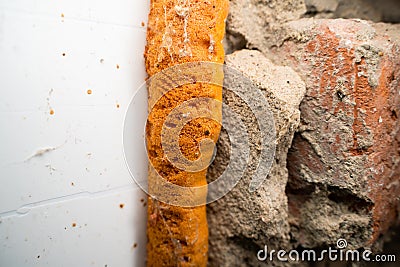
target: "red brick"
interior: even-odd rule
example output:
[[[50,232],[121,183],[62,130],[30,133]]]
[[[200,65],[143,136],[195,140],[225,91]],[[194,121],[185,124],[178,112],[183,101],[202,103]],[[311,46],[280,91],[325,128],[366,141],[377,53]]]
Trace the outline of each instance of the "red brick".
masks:
[[[337,238],[346,237],[350,239],[355,247],[370,246],[399,218],[400,171],[400,27],[355,20],[303,20],[289,23],[288,36],[281,46],[266,51],[275,61],[292,67],[300,74],[307,86],[306,96],[301,105],[302,126],[300,131],[295,137],[292,148],[288,156],[289,179],[288,192],[292,226],[297,229],[295,235],[299,242],[308,246],[321,245],[334,242]],[[323,225],[318,225],[316,229],[309,225],[304,217],[306,213],[316,212],[322,202],[337,212],[332,218],[329,213],[319,215],[328,217],[338,224],[336,231],[328,225],[320,240],[310,236],[315,231],[325,230]],[[359,228],[356,232],[348,231],[349,227],[356,227],[357,219],[369,221],[368,226]],[[317,204],[314,211],[309,211],[311,206],[306,204],[313,199]],[[355,221],[348,220],[349,213],[358,217]],[[347,223],[346,227],[340,228]]]

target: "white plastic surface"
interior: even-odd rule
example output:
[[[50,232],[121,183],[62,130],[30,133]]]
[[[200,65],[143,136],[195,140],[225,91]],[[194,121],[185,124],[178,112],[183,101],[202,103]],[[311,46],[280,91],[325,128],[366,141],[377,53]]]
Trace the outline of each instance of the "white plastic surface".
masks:
[[[92,0],[0,0],[0,266],[144,266],[145,252],[146,197],[133,181],[124,161],[123,146],[123,134],[125,113],[135,91],[144,81],[145,75],[143,55],[149,1],[135,0],[100,1]],[[142,131],[142,125],[132,125],[130,131]],[[146,166],[146,159],[140,154],[137,160]],[[137,116],[145,117],[142,104]],[[132,144],[144,143],[140,140],[132,140]]]

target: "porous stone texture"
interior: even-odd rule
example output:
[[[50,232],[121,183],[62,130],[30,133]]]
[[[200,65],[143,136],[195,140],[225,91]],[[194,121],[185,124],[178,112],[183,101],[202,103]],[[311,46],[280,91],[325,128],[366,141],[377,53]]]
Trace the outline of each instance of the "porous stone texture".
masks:
[[[250,192],[248,188],[252,173],[256,167],[260,153],[259,140],[262,133],[258,132],[257,120],[249,108],[237,95],[228,91],[224,92],[224,102],[240,116],[247,128],[250,141],[250,164],[246,174],[233,190],[219,200],[210,204],[207,209],[209,226],[209,266],[260,266],[264,264],[257,260],[257,252],[266,245],[271,249],[282,249],[291,247],[290,242],[287,198],[285,192],[288,176],[286,165],[287,152],[291,144],[294,133],[300,121],[299,105],[305,93],[305,84],[295,72],[289,67],[283,67],[274,65],[258,51],[250,50],[242,50],[226,57],[227,65],[238,70],[250,79],[265,96],[272,112],[276,130],[276,152],[270,174],[259,189],[255,192]],[[223,172],[229,161],[230,143],[226,133],[222,132],[217,146],[218,152],[213,164],[209,170],[208,174],[211,179],[217,177]],[[225,86],[231,88],[242,86],[241,80],[226,77]],[[268,121],[273,118],[260,118]],[[228,116],[222,120],[231,120]],[[249,89],[248,94],[255,94]],[[239,166],[240,169],[247,166]]]
[[[359,20],[325,20],[303,19],[282,26],[285,30],[281,32],[280,38],[284,41],[277,46],[271,45],[264,51],[275,63],[290,66],[302,77],[307,87],[306,95],[301,105],[301,125],[288,155],[289,180],[287,190],[289,201],[289,219],[293,241],[304,247],[317,247],[334,246],[338,238],[346,238],[350,248],[372,247],[376,242],[399,218],[400,172],[400,26],[368,22]]]

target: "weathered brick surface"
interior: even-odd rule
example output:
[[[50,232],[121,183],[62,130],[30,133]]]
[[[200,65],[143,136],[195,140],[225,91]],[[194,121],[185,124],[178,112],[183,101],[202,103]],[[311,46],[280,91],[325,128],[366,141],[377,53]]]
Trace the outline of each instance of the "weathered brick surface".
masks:
[[[338,238],[346,238],[351,247],[363,247],[370,246],[399,218],[400,173],[400,27],[355,20],[320,20],[304,19],[283,25],[281,41],[275,48],[272,44],[263,51],[276,62],[294,68],[306,83],[307,91],[300,108],[302,121],[299,132],[296,136],[288,156],[289,182],[287,189],[289,200],[289,212],[292,234],[297,243],[307,247],[333,245]]]

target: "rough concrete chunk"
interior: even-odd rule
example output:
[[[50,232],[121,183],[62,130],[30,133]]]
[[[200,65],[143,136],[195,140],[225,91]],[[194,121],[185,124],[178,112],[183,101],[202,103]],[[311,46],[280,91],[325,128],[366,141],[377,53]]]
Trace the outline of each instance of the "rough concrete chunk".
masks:
[[[252,80],[267,98],[275,120],[276,136],[277,145],[275,159],[270,174],[262,186],[257,191],[252,193],[248,191],[251,170],[255,168],[256,159],[259,155],[257,148],[258,140],[260,134],[257,130],[257,122],[249,109],[237,96],[228,92],[224,92],[224,101],[236,112],[241,115],[249,133],[251,157],[249,172],[229,194],[208,206],[208,214],[210,237],[209,266],[242,266],[238,263],[248,266],[258,266],[257,252],[266,245],[276,249],[289,248],[288,202],[285,192],[288,176],[286,165],[287,152],[291,144],[294,133],[299,123],[300,115],[298,107],[305,92],[305,85],[298,75],[289,67],[280,67],[273,64],[258,51],[242,50],[226,57],[227,65],[237,69]],[[210,177],[216,177],[223,171],[229,160],[229,140],[226,134],[222,132],[218,145],[218,153],[209,172]],[[229,88],[241,85],[239,80],[233,80],[228,78],[225,85]],[[254,94],[250,90],[248,94]],[[223,118],[228,121],[231,118]]]
[[[350,248],[370,247],[399,217],[400,176],[400,25],[375,24],[358,20],[320,20],[306,19],[295,22],[291,22],[284,26],[287,30],[282,37],[284,41],[282,46],[269,49],[265,52],[276,62],[293,67],[306,83],[307,93],[300,107],[302,120],[299,132],[295,137],[288,157],[289,179],[287,192],[289,199],[289,218],[291,226],[291,233],[297,243],[307,247],[318,247],[332,245],[340,238],[346,238]]]

